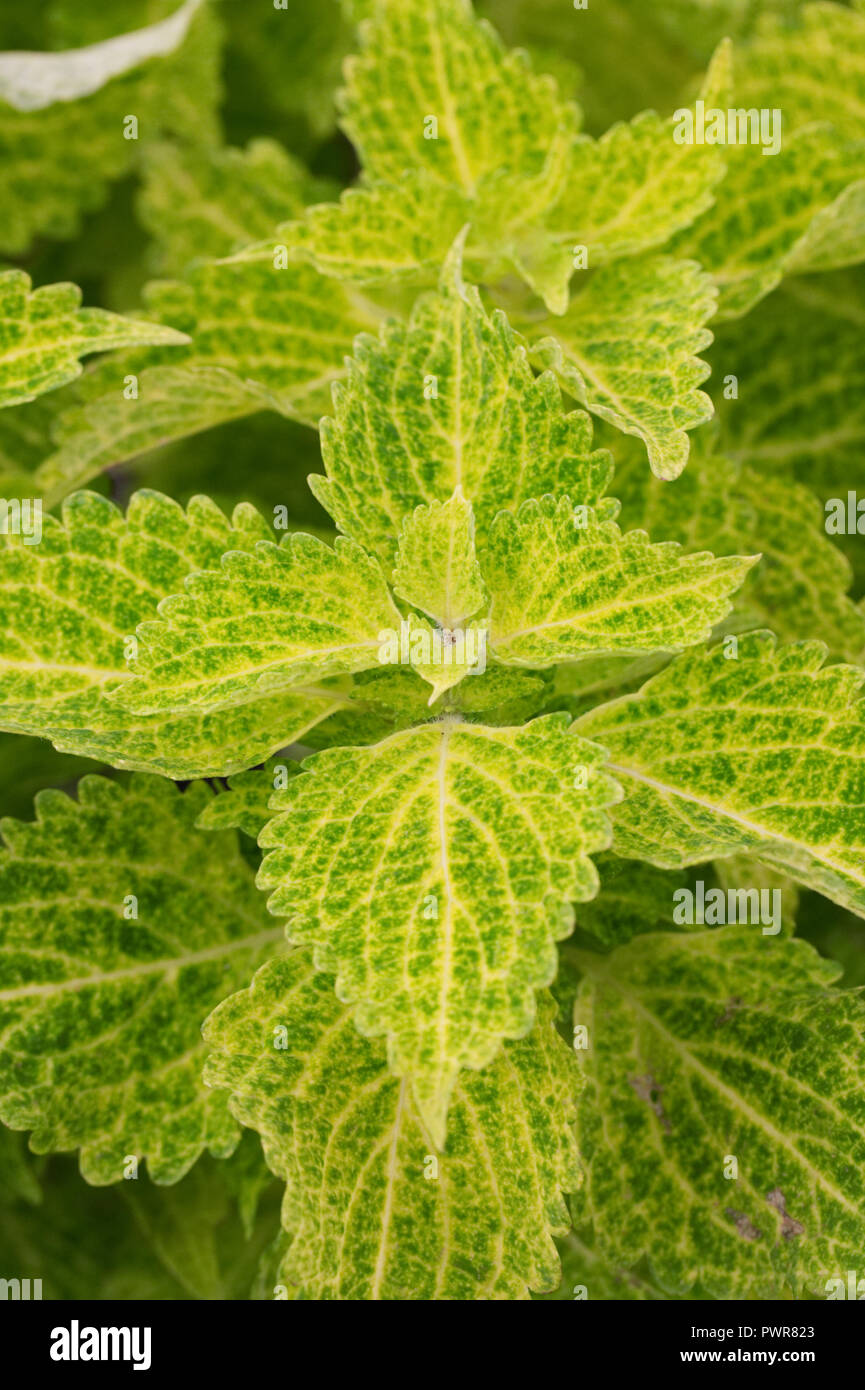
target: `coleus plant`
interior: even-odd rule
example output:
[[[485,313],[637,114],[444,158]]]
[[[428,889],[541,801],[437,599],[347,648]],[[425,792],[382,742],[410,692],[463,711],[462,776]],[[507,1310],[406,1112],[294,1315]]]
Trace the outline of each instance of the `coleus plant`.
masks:
[[[781,151],[676,144],[672,119],[645,112],[597,137],[580,134],[581,111],[461,0],[354,0],[323,48],[322,72],[351,48],[341,95],[314,102],[318,134],[336,108],[362,162],[361,180],[341,198],[270,138],[239,152],[165,114],[135,161],[143,180],[138,209],[161,279],[145,291],[146,317],[84,307],[71,284],[32,285],[21,267],[0,274],[0,437],[10,498],[0,558],[0,721],[40,768],[34,816],[4,820],[0,886],[0,1154],[11,1213],[7,1259],[34,1243],[62,1266],[69,1225],[51,1214],[79,1189],[81,1209],[106,1222],[90,1188],[118,1186],[156,1253],[139,1261],[127,1225],[117,1237],[141,1296],[418,1299],[818,1296],[861,1263],[865,1232],[865,974],[855,920],[865,915],[865,618],[847,594],[852,576],[804,479],[838,479],[862,425],[847,399],[837,438],[826,439],[821,407],[859,373],[850,286],[865,245],[861,125],[831,76],[838,56],[865,83],[865,19],[840,5],[811,5],[719,44],[690,102],[782,106],[790,131]],[[243,494],[245,480],[220,465],[226,429],[258,436],[263,411],[321,429],[312,504],[222,506],[141,487],[122,505],[81,486],[170,441],[202,435],[214,491]],[[166,69],[204,71],[215,38],[208,8],[189,4],[167,55],[159,5],[131,69],[63,100],[83,131],[143,92],[156,109]],[[37,231],[69,236],[93,198],[69,186],[61,206],[27,197],[3,235],[12,255]],[[707,321],[720,321],[718,371],[763,388],[740,420],[732,393],[709,425]],[[23,1130],[37,1156],[77,1150],[83,1181],[34,1166],[16,1140]],[[37,128],[19,81],[0,129]],[[780,328],[800,311],[823,326],[791,345]],[[824,913],[805,936],[796,930],[799,893]],[[94,1296],[91,1267],[61,1291]],[[262,51],[284,16],[258,18]],[[810,361],[819,375],[803,402],[798,375]],[[44,1183],[46,1214],[21,1218]],[[100,179],[127,171],[112,147]]]

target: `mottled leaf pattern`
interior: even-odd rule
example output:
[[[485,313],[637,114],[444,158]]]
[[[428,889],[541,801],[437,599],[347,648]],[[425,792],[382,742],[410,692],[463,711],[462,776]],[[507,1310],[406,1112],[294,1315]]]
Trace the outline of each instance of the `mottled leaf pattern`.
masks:
[[[278,544],[262,540],[253,551],[232,551],[222,557],[221,567],[189,576],[185,591],[160,604],[160,619],[140,627],[138,651],[130,666],[135,678],[113,695],[120,707],[139,713],[165,711],[209,713],[249,703],[307,681],[369,668],[377,663],[381,629],[399,625],[399,614],[390,597],[380,566],[352,541],[338,537],[333,549],[313,536],[293,532]]]
[[[220,837],[195,831],[195,819],[212,795],[201,783],[182,795],[162,779],[137,776],[128,789],[92,775],[80,781],[77,802],[55,791],[38,794],[35,823],[3,821],[5,848],[0,855],[0,1005],[4,1042],[0,1079],[0,1118],[14,1129],[30,1129],[35,1152],[80,1148],[82,1172],[89,1182],[106,1183],[121,1179],[128,1158],[145,1159],[156,1182],[176,1182],[205,1148],[225,1157],[240,1137],[222,1097],[203,1088],[200,1023],[209,1009],[279,947],[280,933],[268,919],[249,872],[229,834]]]
[[[621,853],[671,868],[744,850],[865,916],[865,807],[863,757],[865,750],[865,705],[860,696],[864,672],[852,666],[824,666],[825,648],[818,641],[778,647],[767,633],[755,633],[705,650],[685,653],[639,691],[578,719],[578,731],[608,749],[612,774],[622,779],[627,796],[617,812],[615,848]]]
[[[579,1220],[591,1220],[601,1253],[628,1268],[645,1255],[661,1288],[679,1297],[699,1280],[710,1296],[723,1299],[780,1298],[785,1281],[826,1297],[826,1280],[854,1267],[865,1235],[863,1220],[863,1098],[859,1075],[865,1017],[863,993],[830,988],[839,971],[804,942],[762,937],[754,927],[727,927],[684,935],[643,935],[605,958],[580,951],[576,959],[584,975],[574,1006],[574,1024],[588,1028],[592,1045],[576,1051],[587,1086],[578,1099],[576,1133],[587,1180],[574,1203]]]
[[[817,631],[835,656],[857,662],[865,650],[865,620],[847,593],[853,577],[841,551],[826,534],[824,510],[814,493],[792,481],[766,478],[757,453],[754,467],[701,449],[673,488],[648,473],[636,448],[626,460],[618,450],[614,490],[623,503],[622,521],[645,528],[654,541],[681,541],[690,552],[709,547],[720,554],[738,548],[762,554],[734,601],[736,615],[751,626],[772,627],[783,639],[794,639],[802,632]]]
[[[56,284],[33,290],[28,276],[22,270],[0,272],[0,407],[22,404],[75,378],[82,370],[78,359],[91,353],[139,344],[184,344],[187,340],[183,334],[158,325],[126,319],[100,309],[80,308],[81,293],[73,284]]]
[[[571,901],[592,897],[598,884],[589,854],[609,843],[606,811],[619,792],[602,770],[599,751],[571,735],[567,716],[553,715],[518,729],[498,729],[449,719],[392,736],[372,748],[341,748],[321,753],[270,802],[277,814],[259,838],[268,851],[259,876],[273,912],[286,916],[289,939],[316,945],[321,966],[336,973],[339,998],[357,1004],[357,1022],[363,1033],[387,1035],[389,1064],[398,1075],[410,1079],[415,1102],[437,1146],[443,1147],[448,1102],[461,1067],[484,1067],[498,1051],[502,1037],[521,1037],[533,1023],[535,989],[552,981],[556,966],[555,943],[571,930]]]
[[[753,560],[736,557],[718,561],[709,552],[687,557],[676,544],[652,545],[645,531],[622,533],[615,522],[601,520],[590,508],[576,509],[570,498],[525,502],[517,513],[501,513],[493,524],[482,568],[491,597],[491,652],[500,661],[540,667],[594,653],[639,655],[658,650],[674,650],[706,640],[714,624],[729,612],[731,595],[742,583]]]
[[[779,150],[768,156],[762,144],[749,143],[726,147],[729,172],[716,196],[716,204],[694,227],[677,238],[672,249],[695,259],[711,273],[719,289],[718,319],[735,318],[747,312],[787,274],[829,269],[865,260],[865,140],[843,142],[829,124],[816,124],[782,136]]]
[[[716,310],[715,293],[710,279],[694,262],[660,257],[636,262],[619,262],[601,269],[573,301],[567,314],[555,326],[555,338],[539,335],[534,351],[539,364],[555,369],[567,390],[596,415],[644,441],[653,473],[668,480],[679,476],[687,461],[689,444],[687,432],[712,415],[712,401],[698,388],[710,370],[696,354],[713,341],[711,331],[703,326]]]
[[[143,491],[132,499],[126,517],[103,497],[79,492],[63,505],[63,523],[45,516],[41,544],[28,545],[25,538],[9,535],[0,549],[0,591],[5,621],[0,639],[0,724],[4,729],[47,737],[62,751],[87,755],[118,766],[159,771],[178,778],[225,773],[251,765],[304,732],[345,701],[338,688],[300,687],[285,696],[270,696],[214,714],[196,709],[179,714],[132,716],[108,696],[131,677],[127,664],[138,624],[155,618],[160,600],[181,590],[189,573],[215,566],[224,552],[251,549],[269,530],[252,507],[239,506],[231,522],[206,498],[193,499],[187,512],[169,498]]]
[[[418,299],[408,324],[388,323],[378,341],[364,336],[357,343],[346,381],[334,389],[334,417],[322,422],[322,449],[327,476],[311,478],[312,489],[342,530],[376,552],[384,564],[393,564],[397,534],[404,518],[419,505],[448,501],[458,486],[473,509],[481,538],[498,510],[548,491],[569,491],[586,504],[596,502],[611,474],[609,454],[591,448],[591,420],[582,412],[563,413],[560,392],[550,372],[534,377],[523,346],[499,311],[487,316],[476,290],[461,283],[457,248],[443,274],[440,291]]]
[[[431,1153],[431,1138],[406,1085],[388,1071],[383,1043],[356,1034],[350,1011],[336,998],[326,977],[314,972],[307,951],[295,951],[260,970],[250,989],[227,1000],[209,1019],[204,1033],[211,1052],[206,1075],[211,1086],[228,1088],[233,1115],[260,1132],[268,1164],[286,1183],[282,1221],[292,1240],[277,1278],[303,1298],[379,1300],[519,1299],[559,1283],[559,1260],[551,1236],[568,1228],[563,1196],[578,1180],[570,1121],[575,1080],[572,1057],[553,1026],[550,1000],[542,997],[534,1030],[521,1040],[509,1043],[483,1072],[464,1073],[454,1094],[446,1153]]]
[[[424,612],[443,628],[453,629],[484,604],[486,595],[474,545],[474,518],[471,506],[459,488],[445,504],[435,502],[417,509],[403,523],[394,577],[394,589],[396,594]]]

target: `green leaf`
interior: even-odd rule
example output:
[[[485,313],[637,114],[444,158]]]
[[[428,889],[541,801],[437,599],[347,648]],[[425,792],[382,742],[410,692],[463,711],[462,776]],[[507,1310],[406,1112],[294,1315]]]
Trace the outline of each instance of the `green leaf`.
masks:
[[[473,614],[485,603],[486,595],[474,544],[474,517],[471,505],[463,496],[461,488],[458,484],[454,494],[443,504],[434,501],[415,510],[403,523],[393,581],[394,593],[432,618],[440,627],[452,630]]]
[[[574,142],[560,200],[544,217],[544,226],[551,239],[571,253],[575,244],[587,247],[589,268],[596,268],[618,258],[631,256],[663,245],[672,235],[694,222],[712,204],[714,187],[724,175],[725,164],[718,152],[706,146],[676,144],[673,138],[673,122],[647,110],[628,123],[618,121],[597,141],[585,136]]]
[[[78,377],[82,370],[78,359],[91,353],[143,344],[182,344],[188,341],[186,335],[159,325],[124,318],[100,309],[80,308],[81,291],[73,284],[56,284],[32,290],[30,278],[21,270],[0,271],[0,407],[25,403]]]
[[[129,1156],[145,1159],[156,1182],[176,1182],[206,1148],[223,1157],[234,1149],[239,1135],[222,1098],[202,1087],[200,1026],[204,1015],[276,948],[281,932],[269,926],[249,871],[230,836],[195,834],[195,820],[212,794],[200,783],[182,796],[164,780],[138,776],[127,790],[105,779],[87,776],[79,783],[77,803],[57,791],[38,794],[36,823],[3,821],[5,849],[0,860],[0,996],[5,1042],[0,1078],[0,1118],[13,1128],[33,1130],[31,1145],[37,1153],[80,1147],[82,1173],[89,1182],[103,1185],[120,1179]]]
[[[737,86],[740,105],[783,109],[785,123],[794,128],[815,121],[829,121],[843,137],[860,138],[865,124],[865,14],[835,3],[803,4],[796,15],[781,22],[767,17],[758,29],[757,37],[737,54]]]
[[[88,1187],[81,1179],[76,1162],[61,1157],[42,1164],[44,1194],[37,1212],[4,1199],[0,1224],[0,1261],[6,1271],[39,1271],[44,1299],[115,1300],[245,1299],[250,1296],[260,1254],[278,1227],[273,1178],[253,1228],[245,1229],[234,1188],[236,1165],[257,1137],[246,1133],[232,1158],[216,1160],[205,1154],[185,1177],[172,1186],[156,1186],[142,1169],[136,1179],[106,1188]]]
[[[338,537],[334,549],[304,533],[286,533],[279,544],[260,540],[254,548],[225,553],[218,568],[204,570],[185,579],[185,591],[160,604],[160,619],[138,627],[138,654],[129,666],[135,676],[112,696],[121,709],[148,714],[167,711],[208,713],[245,705],[287,690],[303,682],[368,668],[377,663],[381,629],[399,627],[400,615],[392,602],[379,564],[352,541]]]
[[[331,383],[344,375],[346,356],[357,333],[377,326],[381,314],[334,281],[291,259],[291,248],[270,239],[224,259],[205,261],[190,268],[184,281],[153,282],[145,295],[149,314],[190,334],[194,346],[171,360],[187,366],[222,368],[268,392],[273,406],[314,425],[329,406]]]
[[[240,829],[257,840],[261,831],[271,818],[270,801],[278,787],[283,786],[289,776],[296,775],[300,769],[298,763],[271,757],[264,767],[241,772],[229,778],[226,791],[207,803],[197,821],[198,827],[208,829]]]
[[[522,1041],[509,1043],[485,1071],[463,1074],[454,1096],[446,1154],[431,1154],[431,1138],[406,1086],[388,1073],[383,1043],[357,1034],[350,1011],[335,997],[326,978],[313,971],[307,952],[293,952],[259,971],[250,989],[224,1002],[209,1019],[205,1031],[211,1054],[206,1072],[210,1085],[229,1089],[233,1114],[260,1132],[268,1164],[287,1183],[282,1222],[293,1238],[278,1279],[306,1299],[418,1300],[519,1299],[559,1282],[559,1264],[551,1234],[563,1234],[569,1222],[561,1193],[576,1184],[576,1159],[568,1123],[572,1115],[573,1062],[552,1024],[553,1007],[545,997],[534,1030]]]
[[[489,25],[475,18],[469,0],[435,0],[431,6],[416,0],[386,0],[361,30],[362,52],[346,64],[347,88],[341,95],[344,128],[356,147],[368,186],[330,210],[316,210],[299,236],[315,264],[360,280],[382,278],[391,263],[397,274],[414,277],[442,262],[448,245],[463,223],[473,223],[472,267],[481,279],[484,264],[498,274],[515,268],[557,313],[565,309],[572,260],[543,243],[538,251],[537,221],[561,194],[580,114],[574,104],[560,100],[553,77],[532,73],[525,52],[506,49]],[[387,227],[385,244],[375,245],[377,228]],[[357,258],[352,269],[352,244],[357,243]],[[359,231],[359,213],[366,214]]]
[[[4,201],[0,251],[14,257],[26,251],[35,237],[68,238],[79,234],[83,216],[104,204],[111,183],[134,170],[143,151],[169,136],[203,146],[219,142],[219,125],[215,110],[219,95],[220,29],[211,6],[204,6],[194,17],[187,37],[174,52],[142,63],[79,100],[61,100],[41,110],[20,111],[0,99],[0,161],[4,170]],[[75,35],[61,36],[60,46],[78,47],[92,38],[114,37],[111,31],[93,36],[81,28],[83,7],[78,6]],[[138,120],[138,139],[127,138],[125,124],[130,113]],[[78,151],[81,157],[71,159],[69,151]],[[117,14],[115,5],[103,13]]]
[[[668,1296],[656,1283],[642,1273],[626,1269],[604,1258],[592,1241],[590,1232],[571,1231],[559,1243],[562,1266],[562,1281],[559,1289],[550,1294],[539,1296],[545,1301],[664,1301]]]
[[[379,311],[311,268],[291,261],[288,248],[270,243],[265,247],[255,246],[232,258],[204,261],[189,268],[186,280],[153,282],[144,293],[151,316],[172,324],[195,341],[187,350],[174,349],[169,360],[164,352],[152,350],[101,364],[83,402],[74,404],[54,428],[57,447],[40,468],[39,482],[50,505],[110,466],[162,445],[267,408],[314,426],[330,404],[331,383],[346,374],[345,358],[357,333],[378,324]]]
[[[687,431],[711,417],[713,404],[698,388],[710,370],[695,354],[712,342],[712,333],[703,326],[715,311],[715,293],[710,278],[693,262],[660,257],[641,261],[619,262],[598,270],[556,325],[556,337],[543,336],[534,346],[534,356],[541,366],[553,368],[565,388],[591,411],[627,433],[643,439],[653,472],[665,479],[677,478],[686,465],[689,446]]]
[[[381,633],[387,639],[380,648],[379,659],[383,664],[404,660],[401,649],[405,642],[410,666],[422,679],[434,688],[428,700],[430,705],[462,682],[466,676],[483,673],[486,665],[486,648],[489,626],[487,619],[468,623],[455,630],[434,627],[426,618],[410,614],[403,632]]]
[[[117,766],[155,770],[177,778],[228,773],[254,764],[303,733],[346,701],[338,688],[301,687],[287,695],[273,696],[214,715],[195,711],[175,716],[130,716],[107,697],[119,684],[131,679],[126,660],[139,623],[155,617],[160,600],[179,591],[189,573],[215,566],[226,550],[250,549],[270,532],[261,518],[250,506],[239,506],[231,522],[206,498],[193,498],[187,512],[166,496],[144,491],[133,496],[126,517],[107,500],[90,493],[77,493],[63,505],[63,522],[45,516],[41,544],[29,545],[25,538],[9,534],[0,548],[0,583],[5,619],[0,639],[0,728],[49,738],[60,751],[90,756]]]
[[[590,508],[576,510],[569,497],[525,502],[516,514],[501,512],[493,524],[483,560],[483,575],[491,596],[492,616],[490,648],[497,661],[541,668],[591,653],[642,655],[660,650],[673,651],[708,639],[714,624],[731,611],[731,593],[741,585],[754,559],[737,557],[718,560],[708,552],[688,557],[677,544],[652,545],[645,531],[622,533],[614,521],[599,518]]]
[[[682,255],[695,258],[711,274],[719,289],[718,319],[741,317],[788,275],[843,266],[865,258],[865,141],[843,142],[831,125],[821,123],[783,136],[780,150],[767,158],[763,145],[746,143],[726,147],[729,172],[717,195],[715,206],[690,230],[677,237],[672,249]]]
[[[439,292],[418,299],[408,324],[387,323],[380,339],[358,338],[345,382],[334,387],[334,417],[322,422],[322,452],[327,476],[309,479],[314,493],[344,531],[375,552],[386,567],[393,564],[396,537],[404,518],[419,506],[448,500],[458,486],[471,504],[482,536],[498,510],[549,491],[568,491],[585,503],[594,504],[607,484],[612,466],[607,452],[591,450],[591,422],[584,412],[563,413],[559,388],[549,372],[535,378],[522,345],[500,311],[487,316],[476,290],[460,283],[458,246],[444,271]]]
[[[864,792],[865,706],[859,695],[864,673],[853,666],[823,666],[825,648],[818,641],[777,647],[770,634],[757,632],[707,650],[686,653],[649,681],[637,695],[626,696],[580,718],[575,728],[609,750],[611,772],[623,781],[627,797],[617,811],[615,847],[619,853],[666,867],[677,867],[744,851],[865,916],[865,796]]]
[[[128,461],[160,445],[236,420],[273,405],[270,394],[222,368],[186,366],[152,366],[133,376],[135,394],[129,394],[130,376],[119,373],[114,389],[83,404],[69,406],[59,415],[53,429],[54,450],[50,450],[33,475],[33,488],[41,494],[48,508],[120,461]]]
[[[573,1018],[588,1027],[592,1045],[577,1052],[587,1083],[577,1111],[577,1139],[587,1177],[577,1205],[580,1221],[592,1220],[599,1250],[609,1260],[631,1267],[645,1254],[660,1286],[680,1296],[698,1279],[710,1295],[722,1299],[776,1299],[786,1278],[825,1296],[827,1278],[854,1267],[865,1240],[861,1063],[865,1024],[865,999],[860,991],[840,992],[829,988],[839,970],[802,941],[764,938],[751,927],[728,927],[696,933],[641,936],[606,957],[577,953],[584,976]]]
[[[576,244],[587,246],[591,265],[660,245],[706,210],[724,165],[714,151],[674,144],[671,124],[646,111],[631,126],[617,125],[599,141],[575,138],[580,116],[574,104],[559,100],[553,78],[533,75],[521,50],[506,51],[488,25],[475,19],[467,0],[438,0],[432,5],[387,1],[362,30],[362,54],[348,63],[344,127],[358,149],[366,183],[346,194],[339,206],[315,208],[291,235],[317,269],[365,284],[389,278],[429,279],[460,227],[470,223],[466,265],[471,277],[488,282],[517,272],[557,315],[566,312]]]
[[[617,458],[615,485],[627,522],[644,527],[655,541],[681,541],[688,551],[708,549],[721,553],[736,548],[761,552],[760,561],[747,577],[744,588],[734,601],[734,611],[748,625],[773,628],[782,639],[795,639],[802,632],[817,631],[834,655],[857,662],[865,651],[865,621],[847,594],[852,578],[849,564],[825,533],[823,510],[813,492],[789,481],[770,483],[762,471],[700,449],[674,488],[647,473],[636,448]]]
[[[144,159],[144,182],[136,205],[141,220],[157,244],[156,267],[160,273],[179,274],[192,260],[221,257],[271,235],[274,227],[289,215],[298,215],[307,201],[323,196],[326,185],[313,179],[305,168],[274,140],[261,138],[251,141],[246,149],[183,147],[167,143],[152,148]]]
[[[572,929],[571,901],[593,897],[598,882],[589,855],[609,843],[606,811],[618,790],[601,769],[598,750],[572,736],[567,716],[553,715],[516,729],[500,729],[448,719],[394,735],[372,748],[338,748],[317,754],[270,804],[278,813],[258,841],[272,852],[263,861],[258,884],[271,892],[269,910],[288,918],[287,935],[295,944],[315,944],[321,966],[335,974],[338,997],[357,1006],[357,1025],[364,1034],[387,1034],[389,1064],[396,1074],[410,1079],[417,1108],[438,1147],[444,1146],[447,1105],[461,1067],[481,1068],[493,1059],[503,1038],[525,1035],[534,1019],[534,991],[552,981],[556,967],[555,943]]]
[[[395,282],[434,283],[456,236],[472,216],[472,202],[456,188],[442,182],[424,167],[406,170],[393,182],[362,185],[345,190],[338,204],[325,203],[306,209],[303,219],[278,230],[295,254],[309,261],[320,273],[362,285]]]
[[[788,281],[744,322],[721,325],[713,352],[713,370],[726,379],[730,373],[738,379],[737,399],[718,399],[722,451],[771,476],[768,487],[776,498],[787,485],[786,478],[794,477],[818,494],[824,506],[833,498],[845,498],[856,477],[865,444],[865,360],[861,348],[865,317],[861,304],[865,275],[861,269]],[[832,537],[845,551],[860,581],[865,577],[865,558],[860,538],[856,534]]]
[[[361,28],[362,52],[346,62],[346,90],[341,94],[342,126],[356,148],[367,177],[374,180],[394,180],[406,169],[422,168],[471,197],[479,195],[485,180],[494,179],[503,168],[503,158],[526,179],[544,168],[551,137],[569,108],[559,100],[553,78],[532,73],[524,53],[507,50],[490,26],[476,19],[467,0],[382,0],[373,19]],[[437,121],[437,135],[430,135],[429,116]]]
[[[617,946],[629,941],[635,934],[661,930],[674,930],[673,913],[676,891],[689,886],[690,877],[682,870],[663,870],[637,860],[627,860],[607,851],[594,859],[600,876],[600,889],[597,897],[576,909],[577,925],[583,931],[590,933],[606,946]]]

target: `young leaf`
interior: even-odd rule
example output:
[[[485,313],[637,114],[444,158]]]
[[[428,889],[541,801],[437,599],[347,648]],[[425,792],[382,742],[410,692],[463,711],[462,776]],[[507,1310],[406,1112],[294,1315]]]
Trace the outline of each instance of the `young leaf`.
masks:
[[[7,535],[0,549],[0,583],[5,621],[0,636],[0,728],[49,738],[62,751],[88,755],[116,766],[149,769],[179,778],[222,774],[250,766],[304,732],[346,701],[338,688],[305,687],[213,714],[194,711],[178,715],[130,716],[108,698],[111,691],[130,678],[126,657],[134,648],[136,625],[156,616],[159,600],[180,590],[189,573],[216,565],[225,550],[251,549],[270,532],[261,517],[248,505],[238,507],[230,523],[208,498],[194,498],[186,512],[175,502],[154,492],[135,493],[125,518],[106,498],[78,492],[63,505],[63,522],[45,516],[41,543],[30,545],[25,536]]]
[[[327,477],[312,476],[310,486],[341,529],[375,552],[386,567],[392,565],[396,537],[404,518],[420,505],[447,501],[458,486],[471,504],[482,535],[498,511],[545,492],[567,492],[591,506],[603,492],[612,470],[608,453],[591,449],[591,422],[583,412],[562,413],[560,390],[549,372],[535,378],[521,344],[500,311],[488,317],[474,288],[463,285],[458,274],[459,246],[444,269],[439,292],[417,300],[408,325],[388,323],[380,339],[358,338],[346,381],[334,389],[334,418],[322,421],[322,450]]]
[[[347,88],[342,94],[343,126],[357,148],[369,187],[328,211],[315,212],[300,237],[313,263],[334,273],[339,264],[350,279],[381,278],[390,260],[398,274],[414,276],[440,263],[459,226],[472,222],[470,264],[500,273],[516,268],[556,313],[566,309],[572,258],[544,242],[538,219],[560,197],[580,116],[575,104],[560,100],[553,77],[533,74],[523,51],[507,51],[490,26],[476,19],[467,0],[435,0],[431,6],[416,0],[386,0],[361,30],[362,52],[346,64]],[[388,237],[392,250],[371,245],[370,231],[386,223],[400,191],[406,196]],[[354,267],[350,246],[360,210],[371,214],[371,227],[364,226]]]
[[[263,540],[252,549],[233,551],[222,556],[220,568],[192,574],[185,582],[186,591],[160,604],[160,619],[138,627],[138,655],[129,663],[135,678],[114,691],[113,698],[121,709],[148,714],[167,711],[208,713],[248,704],[305,682],[376,666],[381,630],[399,628],[400,616],[391,599],[380,566],[354,542],[339,537],[333,549],[316,538],[302,533],[285,533],[279,545]]]
[[[574,1021],[589,1028],[592,1046],[576,1052],[588,1085],[579,1098],[576,1139],[585,1165],[586,1184],[576,1203],[579,1221],[591,1220],[605,1258],[630,1267],[647,1254],[652,1272],[664,1288],[680,1296],[698,1279],[710,1295],[720,1299],[778,1298],[785,1279],[825,1295],[827,1277],[853,1267],[865,1240],[861,1060],[865,1038],[865,1003],[861,991],[840,992],[829,988],[840,971],[801,940],[764,938],[752,927],[728,927],[684,935],[656,934],[639,937],[607,956],[577,953],[584,976],[574,1008]]]
[[[520,1037],[532,1026],[535,990],[552,981],[556,964],[555,942],[568,934],[572,924],[571,901],[591,898],[598,883],[589,855],[609,843],[606,810],[619,791],[602,770],[597,749],[571,736],[568,717],[554,714],[517,729],[497,729],[450,719],[398,733],[372,748],[339,748],[318,754],[270,803],[277,814],[259,838],[268,854],[259,873],[260,886],[271,891],[270,910],[286,917],[289,940],[316,945],[321,966],[335,973],[338,997],[357,1006],[357,1025],[364,1034],[387,1034],[389,1063],[396,1075],[410,1079],[417,1108],[438,1148],[443,1146],[448,1102],[460,1069],[489,1064],[504,1037]]]
[[[124,318],[100,309],[80,308],[81,292],[74,284],[56,284],[32,290],[30,278],[21,270],[0,271],[0,407],[25,403],[78,377],[82,369],[78,359],[91,353],[143,344],[183,344],[189,341],[185,334],[157,324]]]
[[[477,611],[485,602],[485,590],[474,547],[474,518],[471,504],[464,499],[460,485],[443,505],[435,501],[417,509],[405,519],[401,533],[393,583],[396,594],[428,615],[442,628],[453,629]]]
[[[453,1099],[446,1154],[434,1155],[428,1131],[406,1085],[388,1073],[383,1043],[357,1034],[350,1012],[334,994],[326,978],[314,971],[308,953],[295,951],[261,969],[249,989],[225,1001],[208,1020],[204,1033],[211,1052],[206,1071],[210,1085],[229,1089],[233,1114],[260,1132],[268,1165],[287,1182],[282,1223],[293,1238],[277,1279],[311,1299],[519,1299],[559,1283],[559,1262],[551,1236],[566,1231],[569,1218],[561,1194],[576,1185],[576,1158],[569,1129],[574,1081],[572,1057],[551,1023],[555,1008],[543,997],[534,1030],[522,1041],[509,1043],[483,1072],[463,1073]]]
[[[176,1182],[205,1149],[224,1156],[235,1147],[239,1134],[222,1098],[202,1087],[200,1025],[208,1010],[278,948],[280,933],[267,923],[250,874],[230,836],[195,834],[195,820],[212,794],[200,783],[183,795],[161,779],[138,776],[127,790],[103,778],[86,777],[79,783],[77,803],[59,792],[41,792],[36,799],[37,822],[2,822],[6,848],[0,859],[0,1003],[5,1039],[0,1075],[0,1119],[15,1129],[33,1129],[31,1144],[37,1153],[80,1147],[82,1173],[89,1182],[105,1184],[122,1178],[128,1158],[146,1159],[154,1180]]]
[[[480,674],[485,668],[485,655],[489,626],[487,619],[469,622],[454,630],[435,627],[424,617],[410,614],[407,624],[407,639],[408,657],[412,670],[434,688],[427,704],[432,705],[446,692],[450,692],[468,676]],[[388,644],[382,646],[378,657],[384,665],[386,655],[391,665],[396,662],[402,637],[394,632],[388,635]]]
[[[601,743],[610,753],[610,770],[623,781],[627,796],[616,814],[616,851],[669,868],[744,851],[865,916],[865,796],[864,792],[865,704],[859,696],[864,674],[854,666],[823,666],[825,648],[818,641],[777,647],[770,634],[756,632],[705,650],[686,653],[649,681],[640,692],[603,706],[576,721],[580,733]]]
[[[713,404],[705,393],[697,389],[710,370],[695,354],[712,342],[712,333],[703,326],[715,311],[715,292],[710,279],[694,262],[656,256],[645,261],[619,262],[600,269],[556,324],[556,337],[543,336],[534,346],[534,356],[540,365],[552,368],[561,378],[564,387],[591,411],[627,433],[643,439],[653,472],[665,479],[676,478],[686,466],[689,444],[687,431],[711,417]]]
[[[676,544],[652,545],[645,531],[622,533],[613,521],[600,519],[590,508],[576,509],[568,497],[525,502],[515,514],[502,511],[493,523],[483,561],[483,575],[491,596],[491,651],[498,661],[541,668],[591,653],[640,655],[660,650],[672,651],[707,640],[714,625],[730,612],[732,592],[741,585],[755,559],[736,557],[717,560],[709,552],[687,557]]]
[[[674,143],[672,124],[646,111],[630,126],[618,123],[599,141],[576,138],[579,110],[558,98],[551,78],[533,76],[519,52],[506,53],[489,27],[473,18],[465,0],[437,0],[434,5],[389,2],[376,8],[376,21],[364,29],[363,53],[349,63],[344,126],[358,150],[370,186],[336,208],[315,210],[298,238],[317,267],[360,280],[386,277],[389,264],[398,274],[416,277],[433,266],[460,225],[471,222],[467,260],[478,279],[489,280],[516,270],[553,313],[565,313],[576,252],[585,247],[591,265],[660,245],[706,210],[724,165],[713,150]],[[379,248],[375,227],[387,227],[387,248]],[[404,61],[392,60],[397,47]]]

